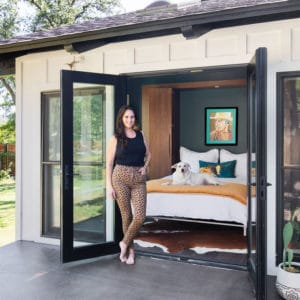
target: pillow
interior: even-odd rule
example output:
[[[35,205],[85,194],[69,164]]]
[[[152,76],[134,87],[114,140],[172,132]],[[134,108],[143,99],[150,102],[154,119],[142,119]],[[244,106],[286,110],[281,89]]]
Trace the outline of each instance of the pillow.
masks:
[[[223,162],[236,160],[235,175],[235,176],[241,178],[239,177],[246,178],[247,176],[247,153],[235,154],[223,149],[221,149],[220,154],[220,160],[221,164]]]
[[[202,161],[203,160],[199,160],[199,172],[203,174],[204,173],[217,176],[217,169],[218,163]]]
[[[192,172],[199,173],[199,160],[214,162],[218,162],[218,149],[213,149],[206,152],[196,152],[188,149],[182,146],[180,148],[180,160],[182,161],[190,164]]]
[[[232,160],[232,161],[223,162],[219,164],[220,168],[218,173],[218,177],[225,178],[235,178],[235,169],[237,161],[236,160]]]
[[[211,175],[215,175],[221,178],[235,178],[235,172],[236,160],[224,162],[220,163],[221,164],[211,162],[201,161],[200,159],[199,164],[199,169],[200,173],[207,173]]]

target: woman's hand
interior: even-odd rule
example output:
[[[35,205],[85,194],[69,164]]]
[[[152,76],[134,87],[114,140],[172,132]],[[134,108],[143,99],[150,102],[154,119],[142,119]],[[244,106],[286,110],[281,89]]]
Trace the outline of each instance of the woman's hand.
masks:
[[[145,167],[141,167],[138,171],[142,174],[140,175],[146,175],[146,168]]]
[[[113,200],[117,199],[116,198],[116,195],[114,190],[113,187],[108,187],[108,192],[107,190],[108,194],[108,197],[112,199]]]

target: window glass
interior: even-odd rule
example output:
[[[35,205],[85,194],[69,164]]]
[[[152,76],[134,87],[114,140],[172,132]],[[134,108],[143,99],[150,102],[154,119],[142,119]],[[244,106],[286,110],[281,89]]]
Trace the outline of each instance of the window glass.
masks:
[[[96,87],[76,86],[74,89],[73,134],[74,176],[74,218],[77,240],[82,240],[84,235],[80,233],[88,227],[89,231],[85,241],[92,242],[102,240],[106,229],[105,216],[106,211],[105,200],[105,150],[105,143],[106,129],[104,125],[105,113],[104,105],[105,103],[105,91],[103,87]],[[47,237],[60,238],[60,216],[61,195],[60,190],[61,178],[60,165],[61,155],[60,151],[61,147],[61,121],[61,102],[59,92],[42,94],[42,209],[42,235]],[[94,227],[99,229],[94,231]]]
[[[290,247],[293,248],[295,253],[300,253],[300,77],[289,77],[283,79],[283,185],[284,207],[284,222],[293,221],[295,233]]]
[[[46,93],[42,95],[42,177],[42,235],[55,238],[60,238],[60,126],[61,128],[60,119],[61,105],[60,100],[60,96],[58,92],[53,93]]]

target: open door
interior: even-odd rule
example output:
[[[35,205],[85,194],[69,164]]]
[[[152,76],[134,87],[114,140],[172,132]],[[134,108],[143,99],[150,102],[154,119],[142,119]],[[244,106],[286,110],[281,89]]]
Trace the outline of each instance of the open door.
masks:
[[[266,48],[258,48],[249,66],[248,73],[248,87],[249,91],[248,96],[249,107],[248,144],[249,177],[248,175],[249,197],[247,198],[252,200],[248,202],[248,268],[257,299],[266,299],[266,220],[267,187],[266,172],[267,161],[266,154],[266,144],[267,140],[266,135],[267,122],[266,121],[266,100],[267,72],[267,52]]]
[[[142,109],[143,131],[147,139],[151,152],[152,156],[148,171],[148,178],[151,179],[160,178],[169,175],[171,171],[171,166],[175,163],[179,161],[179,102],[178,92],[176,92],[174,88],[157,86],[142,86]]]
[[[84,259],[118,252],[118,242],[121,238],[121,219],[115,202],[106,198],[106,178],[105,174],[106,152],[106,143],[113,133],[115,113],[126,99],[126,81],[124,77],[111,75],[62,70],[61,75],[61,91],[62,107],[61,122],[62,126],[61,138],[62,152],[61,167],[62,172],[61,181],[61,256],[62,262]]]

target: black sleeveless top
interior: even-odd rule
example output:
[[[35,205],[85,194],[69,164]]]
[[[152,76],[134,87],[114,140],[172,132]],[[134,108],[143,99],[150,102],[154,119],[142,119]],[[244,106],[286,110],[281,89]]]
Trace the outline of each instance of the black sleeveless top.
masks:
[[[117,144],[117,145],[115,161],[116,164],[130,166],[142,166],[144,165],[144,161],[146,150],[142,133],[140,131],[136,131],[136,137],[134,138],[128,138],[127,136],[127,144],[126,146],[122,146],[120,141],[118,139]]]

